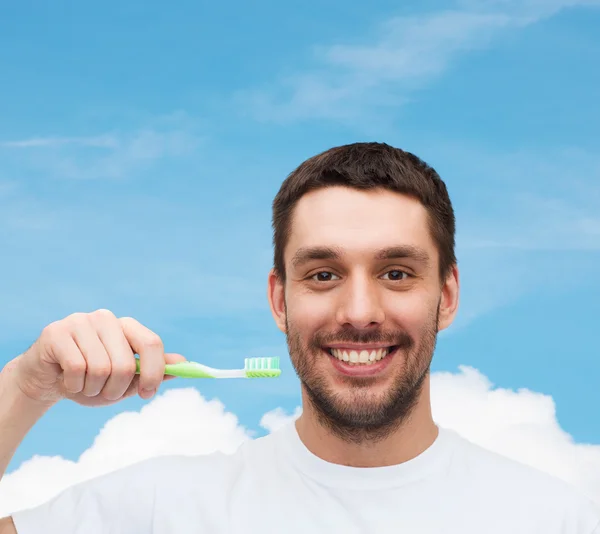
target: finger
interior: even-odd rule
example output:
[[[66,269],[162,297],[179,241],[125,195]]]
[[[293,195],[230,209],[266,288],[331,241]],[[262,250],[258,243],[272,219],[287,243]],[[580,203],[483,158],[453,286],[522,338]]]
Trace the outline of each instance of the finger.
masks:
[[[135,374],[133,380],[127,389],[124,393],[121,398],[128,398],[138,394],[139,385],[139,375]],[[166,363],[177,363],[181,361],[188,361],[185,357],[181,355],[173,353],[166,353],[165,356]],[[173,379],[178,378],[177,376],[169,375],[164,375],[163,381],[167,381]]]
[[[121,324],[115,315],[108,310],[99,310],[89,315],[99,337],[110,359],[112,371],[101,392],[102,396],[109,400],[116,400],[121,398],[128,389],[136,375],[136,362],[132,349],[124,335]]]
[[[84,314],[78,315],[71,320],[73,338],[85,360],[87,365],[85,376],[85,383],[81,393],[86,396],[91,397],[97,396],[103,388],[111,373],[111,362],[104,346],[100,340],[96,331],[87,315]]]
[[[122,396],[123,399],[131,397],[138,394],[139,375],[136,374],[133,379],[133,380],[127,389]],[[188,361],[185,357],[179,354],[173,353],[165,353],[165,359],[166,363],[177,363],[183,361]],[[178,378],[177,376],[169,375],[164,375],[163,381],[167,381],[173,379]]]
[[[176,353],[165,353],[165,362],[168,364],[174,364],[182,362],[187,361],[187,360],[183,355]]]
[[[165,357],[163,345],[161,338],[152,331],[134,319],[129,317],[119,319],[124,334],[131,348],[140,356],[139,391],[140,395],[144,398],[149,398],[158,388],[163,381],[165,366]],[[144,390],[149,393],[145,394]]]
[[[52,348],[53,355],[62,369],[62,381],[65,392],[75,394],[79,393],[84,389],[87,366],[87,363],[84,357],[74,339],[70,331],[67,335],[63,332],[52,341]]]
[[[122,397],[122,399],[128,398],[134,396],[138,394],[139,382],[139,377],[140,376],[136,375],[127,389],[124,393]]]

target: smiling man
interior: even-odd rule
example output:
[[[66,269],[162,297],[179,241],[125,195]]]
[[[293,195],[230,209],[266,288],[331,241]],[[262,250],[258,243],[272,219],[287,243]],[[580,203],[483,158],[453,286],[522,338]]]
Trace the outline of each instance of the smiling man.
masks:
[[[386,175],[385,168],[394,164],[394,151],[385,147],[359,145],[335,150],[319,157],[329,174],[319,175],[321,187],[302,196],[292,211],[282,193],[275,201],[276,218],[281,226],[276,229],[276,267],[270,275],[270,298],[278,326],[287,334],[290,355],[302,383],[304,414],[297,423],[300,435],[309,447],[319,449],[320,455],[332,459],[343,454],[350,465],[381,465],[381,453],[388,464],[405,461],[432,444],[437,436],[437,429],[432,419],[429,398],[429,370],[438,331],[450,324],[457,310],[459,283],[454,254],[454,219],[442,184],[431,170],[402,153],[403,158],[431,180],[411,186],[410,176]],[[375,169],[344,169],[338,160],[353,154],[358,160],[364,153],[378,155],[381,167],[378,177]],[[314,186],[301,167],[286,185],[296,192],[299,181],[306,190]],[[356,173],[355,180],[374,185],[369,189],[350,188],[345,183],[348,172]],[[435,195],[436,184],[443,193],[446,205]],[[438,211],[424,206],[436,202]],[[305,165],[319,163],[319,158]]]
[[[600,512],[595,504],[559,480],[480,448],[434,422],[431,411],[430,367],[439,331],[451,325],[459,305],[459,275],[454,251],[455,225],[453,210],[445,185],[435,171],[412,154],[381,143],[358,143],[334,148],[303,162],[284,182],[273,203],[274,265],[268,277],[268,297],[276,324],[286,335],[290,356],[301,383],[303,413],[297,420],[268,436],[244,443],[234,455],[166,456],[152,458],[71,487],[47,503],[0,520],[0,534],[31,534],[212,533],[281,533],[540,534],[600,534]],[[0,376],[0,471],[22,438],[57,395],[61,365],[72,382],[80,385],[67,397],[85,405],[105,405],[125,397],[138,386],[130,372],[134,350],[141,354],[143,388],[154,388],[162,379],[165,363],[176,357],[165,353],[156,336],[130,318],[118,319],[105,310],[59,321],[48,335],[18,358]],[[109,357],[112,372],[98,373]],[[68,361],[84,361],[86,365],[73,367]]]

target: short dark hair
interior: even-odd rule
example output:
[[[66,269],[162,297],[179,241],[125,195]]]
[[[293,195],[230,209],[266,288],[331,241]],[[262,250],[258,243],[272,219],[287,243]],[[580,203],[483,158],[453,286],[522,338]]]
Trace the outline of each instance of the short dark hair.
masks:
[[[284,252],[290,236],[293,210],[300,198],[308,192],[331,186],[344,186],[360,190],[385,189],[407,195],[416,199],[426,208],[429,216],[429,228],[439,254],[439,280],[444,280],[455,263],[455,216],[446,186],[436,171],[412,153],[396,148],[384,143],[365,142],[343,145],[329,149],[306,160],[287,176],[274,199],[272,209],[273,242],[274,248],[274,272],[284,282],[286,278]]]

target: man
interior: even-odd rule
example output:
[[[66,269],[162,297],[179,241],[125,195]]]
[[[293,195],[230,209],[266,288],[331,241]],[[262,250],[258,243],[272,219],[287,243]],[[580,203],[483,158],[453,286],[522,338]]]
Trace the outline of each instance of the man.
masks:
[[[15,513],[0,523],[0,534],[141,533],[321,533],[600,534],[600,513],[593,503],[556,479],[475,446],[448,429],[437,427],[431,414],[429,370],[438,332],[452,324],[459,302],[459,276],[454,252],[455,220],[447,189],[435,171],[415,156],[384,144],[359,143],[333,148],[304,162],[285,180],[273,203],[274,266],[268,277],[268,297],[276,324],[286,335],[290,356],[301,382],[303,412],[297,421],[266,437],[247,442],[233,455],[167,456],[149,459],[69,488],[44,505]],[[147,399],[163,380],[164,365],[184,358],[164,352],[160,338],[131,318],[117,318],[105,309],[91,314],[76,314],[49,326],[31,348],[11,362],[0,375],[0,459],[5,458],[1,473],[24,435],[47,409],[64,397],[86,405],[110,404],[137,392]],[[134,375],[134,353],[140,354],[141,376]]]

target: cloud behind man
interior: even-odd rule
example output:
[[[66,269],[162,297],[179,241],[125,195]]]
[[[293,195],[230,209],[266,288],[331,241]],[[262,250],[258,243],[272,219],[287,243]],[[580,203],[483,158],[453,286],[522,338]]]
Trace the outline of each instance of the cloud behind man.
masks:
[[[254,432],[240,425],[235,414],[228,412],[219,400],[207,400],[194,388],[172,388],[157,396],[138,412],[124,411],[106,423],[91,446],[75,462],[58,457],[35,456],[4,477],[0,483],[0,516],[44,502],[62,490],[74,484],[154,456],[172,454],[205,454],[215,451],[231,453],[243,442],[254,437]],[[600,444],[578,444],[560,426],[556,418],[555,406],[551,397],[524,389],[516,391],[494,387],[486,377],[473,368],[461,367],[458,373],[439,372],[432,375],[432,398],[434,419],[441,426],[452,429],[477,444],[563,479],[600,503]],[[273,431],[290,422],[302,413],[298,407],[293,414],[287,414],[279,407],[262,416],[261,426],[268,431]]]

